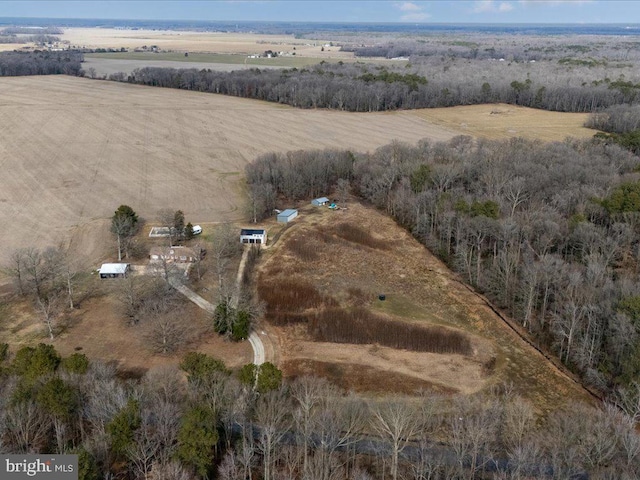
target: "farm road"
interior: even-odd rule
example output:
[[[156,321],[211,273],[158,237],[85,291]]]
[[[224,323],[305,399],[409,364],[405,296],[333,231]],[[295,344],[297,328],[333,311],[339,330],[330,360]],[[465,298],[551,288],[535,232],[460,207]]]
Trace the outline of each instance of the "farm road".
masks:
[[[184,285],[178,280],[169,278],[169,283],[177,290],[202,309],[207,311],[212,314],[215,312],[215,306],[205,299]],[[265,349],[262,341],[256,331],[252,331],[248,339],[254,353],[254,365],[260,365],[265,363]],[[236,289],[231,301],[233,308],[237,307],[239,290],[250,249],[245,247],[243,254],[238,270],[236,281]]]
[[[215,311],[215,306],[184,285],[175,280],[170,280],[169,283],[177,290],[202,309],[212,313]],[[260,365],[265,362],[265,350],[262,341],[255,330],[250,335],[248,340],[254,352],[254,359],[253,364]]]

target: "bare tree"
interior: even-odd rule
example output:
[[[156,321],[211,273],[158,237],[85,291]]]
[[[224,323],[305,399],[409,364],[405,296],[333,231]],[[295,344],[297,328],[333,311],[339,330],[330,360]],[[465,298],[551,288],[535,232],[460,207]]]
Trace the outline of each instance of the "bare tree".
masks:
[[[471,399],[463,397],[456,402],[456,408],[449,421],[450,429],[450,441],[457,458],[458,464],[461,474],[465,471],[465,467],[468,465],[466,478],[472,480],[478,471],[482,469],[492,458],[492,454],[495,447],[497,428],[497,422],[500,417],[498,410],[499,406],[495,401],[484,405],[481,399]]]
[[[142,426],[134,431],[134,440],[127,449],[127,456],[133,465],[133,470],[137,473],[136,478],[147,478],[147,476],[152,469],[154,462],[161,447],[158,437],[154,433],[154,426],[155,420],[153,412],[146,410],[142,412]]]
[[[341,178],[337,180],[336,188],[336,192],[338,196],[338,199],[341,205],[346,205],[349,194],[351,187],[350,183],[347,179]]]
[[[128,250],[128,242],[133,226],[131,218],[124,216],[117,216],[112,219],[111,232],[116,236],[118,256],[118,261],[121,262],[123,257],[123,252],[126,254]]]
[[[19,295],[24,295],[26,291],[26,249],[19,249],[11,253],[10,262],[7,271],[10,277],[12,277],[16,285]]]
[[[238,233],[232,224],[228,223],[224,223],[215,229],[212,236],[212,242],[211,254],[218,279],[218,284],[221,295],[224,287],[223,282],[225,273],[231,259],[241,251],[241,245],[239,241]]]
[[[263,480],[272,480],[276,451],[282,439],[286,433],[290,425],[290,419],[289,414],[290,408],[289,401],[284,389],[280,389],[270,391],[260,396],[257,401],[255,409],[255,421],[259,429],[257,444],[258,451],[263,455]]]
[[[196,271],[198,280],[202,279],[202,267],[206,251],[206,250],[201,244],[197,244],[192,247],[192,249],[195,255],[195,260],[194,264]]]
[[[170,461],[166,463],[154,462],[148,477],[149,480],[193,480],[193,475],[177,461]]]
[[[151,326],[151,330],[147,337],[149,343],[152,350],[157,353],[166,354],[172,353],[178,348],[186,343],[188,339],[186,338],[187,332],[186,326],[180,317],[182,313],[172,309],[171,311],[161,314],[150,315]]]
[[[26,401],[17,404],[10,408],[6,417],[6,429],[11,447],[11,451],[17,453],[32,454],[39,453],[45,444],[50,426],[50,416],[46,414],[32,401]]]
[[[61,307],[60,296],[55,292],[50,292],[46,295],[42,296],[37,296],[35,300],[37,310],[40,314],[49,336],[52,341],[54,338],[54,331],[57,326],[57,321],[61,311]]]
[[[371,423],[374,430],[381,436],[390,442],[391,454],[391,476],[393,480],[397,480],[398,476],[398,467],[399,457],[401,453],[417,432],[420,426],[419,417],[414,406],[407,401],[397,398],[395,398],[370,405],[372,417]]]

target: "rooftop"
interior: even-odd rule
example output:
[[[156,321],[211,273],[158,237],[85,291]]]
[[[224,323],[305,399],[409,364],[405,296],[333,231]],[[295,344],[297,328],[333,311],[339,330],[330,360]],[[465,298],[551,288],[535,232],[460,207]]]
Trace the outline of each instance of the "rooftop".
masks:
[[[101,274],[125,274],[129,265],[128,263],[106,263],[101,266],[99,273]]]
[[[264,229],[241,229],[241,235],[264,235],[265,231]]]
[[[297,210],[293,209],[287,209],[283,211],[277,216],[289,216],[295,213],[297,213]]]

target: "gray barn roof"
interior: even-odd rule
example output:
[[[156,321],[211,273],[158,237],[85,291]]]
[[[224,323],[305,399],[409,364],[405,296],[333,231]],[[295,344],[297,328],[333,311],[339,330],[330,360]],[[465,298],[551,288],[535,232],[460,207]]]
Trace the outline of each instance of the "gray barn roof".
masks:
[[[287,217],[297,213],[297,210],[293,209],[287,209],[278,214],[278,217]]]

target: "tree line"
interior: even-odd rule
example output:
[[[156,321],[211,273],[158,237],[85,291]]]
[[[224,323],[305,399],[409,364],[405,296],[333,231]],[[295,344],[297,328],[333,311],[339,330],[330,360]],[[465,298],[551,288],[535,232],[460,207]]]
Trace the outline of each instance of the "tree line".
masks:
[[[389,66],[372,66],[368,64],[324,63],[303,69],[251,69],[228,72],[206,70],[147,67],[136,69],[129,75],[119,72],[110,75],[108,79],[138,84],[222,94],[287,104],[299,108],[326,108],[357,112],[373,112],[389,110],[442,107],[500,102],[556,111],[591,112],[613,105],[637,101],[639,88],[636,84],[609,78],[599,71],[576,72],[576,67],[558,69],[557,64],[513,64],[496,61],[462,61],[458,59],[443,64],[434,60],[414,64],[409,68]]]
[[[214,72],[209,70],[154,68],[141,68],[128,75],[121,73],[111,74],[110,79],[149,85],[217,93],[282,103],[301,108],[326,108],[362,112],[402,109],[441,107],[500,102],[556,111],[579,112],[594,112],[613,105],[638,102],[640,83],[635,67],[640,60],[634,39],[605,36],[577,36],[572,44],[564,38],[553,38],[531,35],[500,35],[490,36],[485,34],[396,37],[388,35],[343,35],[325,32],[321,38],[338,38],[342,50],[353,52],[357,56],[409,59],[409,63],[378,65],[370,63],[325,63],[302,69],[266,70],[254,69],[229,72]]]
[[[113,364],[91,361],[77,352],[63,359],[52,345],[41,344],[12,352],[0,347],[0,452],[16,454],[71,453],[79,455],[79,480],[105,478],[186,480],[200,478],[219,478],[224,480],[331,479],[367,480],[372,478],[409,479],[496,479],[636,478],[640,472],[640,439],[634,427],[639,409],[596,408],[576,404],[540,419],[531,405],[504,386],[474,397],[422,394],[413,398],[394,397],[368,399],[343,391],[321,378],[303,377],[283,382],[281,372],[271,364],[247,365],[233,373],[217,358],[194,352],[186,354],[178,367],[161,367],[150,370],[140,378],[120,378]]]
[[[78,76],[83,74],[82,68],[83,54],[76,51],[65,51],[61,52],[39,51],[38,50],[31,52],[0,52],[0,76],[50,75],[53,74],[64,74]]]
[[[326,192],[348,183],[353,193],[387,212],[460,275],[526,328],[538,344],[552,351],[588,383],[615,397],[621,389],[634,390],[640,376],[640,242],[640,185],[638,157],[621,148],[598,139],[545,144],[521,139],[494,141],[458,137],[447,143],[420,142],[417,147],[395,142],[369,154],[329,151],[298,152],[262,155],[245,169],[250,186],[252,217],[267,215],[278,195],[294,201],[316,197],[319,190]]]

